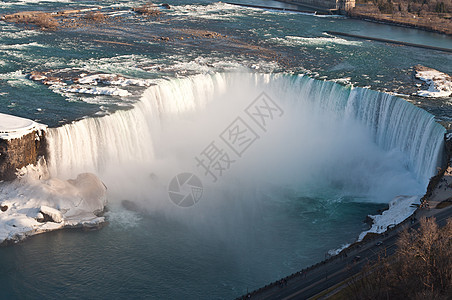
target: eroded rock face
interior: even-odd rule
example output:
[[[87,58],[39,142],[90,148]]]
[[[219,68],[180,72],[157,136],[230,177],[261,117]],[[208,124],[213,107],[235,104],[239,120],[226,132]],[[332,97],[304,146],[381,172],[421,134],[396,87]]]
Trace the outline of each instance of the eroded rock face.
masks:
[[[0,138],[0,180],[14,180],[16,177],[16,170],[30,164],[35,164],[39,157],[46,155],[45,131],[33,131],[19,138],[6,140]]]

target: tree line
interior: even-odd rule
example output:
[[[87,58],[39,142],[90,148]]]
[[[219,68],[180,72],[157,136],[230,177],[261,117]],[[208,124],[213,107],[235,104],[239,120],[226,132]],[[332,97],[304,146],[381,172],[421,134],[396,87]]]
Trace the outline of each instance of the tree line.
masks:
[[[379,259],[377,263],[364,267],[362,272],[349,281],[347,288],[331,298],[334,299],[418,299],[449,299],[452,294],[452,219],[448,220],[447,225],[440,229],[434,218],[422,218],[420,222],[420,229],[402,232],[397,243],[398,247],[397,253],[393,256]]]
[[[356,2],[358,6],[364,4],[371,4],[378,9],[381,13],[385,13],[390,14],[398,12],[415,13],[419,14],[428,13],[452,13],[452,0],[390,0],[357,0]]]

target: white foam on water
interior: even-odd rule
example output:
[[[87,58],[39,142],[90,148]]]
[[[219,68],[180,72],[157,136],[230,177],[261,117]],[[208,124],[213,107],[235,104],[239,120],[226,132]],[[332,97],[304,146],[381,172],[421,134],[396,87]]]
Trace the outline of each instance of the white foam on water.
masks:
[[[232,20],[236,18],[244,15],[247,11],[251,11],[253,9],[228,4],[226,3],[219,2],[206,5],[176,5],[172,6],[172,11],[167,12],[168,14],[176,16],[180,19],[189,18],[193,18],[215,20]]]
[[[152,85],[153,81],[149,80],[125,78],[125,77],[114,74],[96,74],[92,75],[84,76],[77,79],[78,83],[82,84],[97,85],[99,83],[107,85],[132,86],[139,86],[143,87]]]
[[[126,90],[118,88],[105,87],[85,86],[72,86],[70,87],[62,87],[61,89],[63,92],[78,93],[82,94],[99,95],[119,96],[122,97],[131,96],[132,94]]]
[[[118,208],[115,207],[107,212],[105,216],[108,220],[111,226],[118,227],[121,229],[127,229],[134,228],[138,227],[140,222],[142,218],[135,212],[129,211],[124,209]]]
[[[8,39],[13,40],[28,38],[35,36],[41,35],[46,33],[41,31],[24,29],[18,28],[17,26],[11,25],[2,25],[2,33],[0,36],[0,41],[4,41]]]
[[[16,44],[4,44],[0,45],[0,49],[7,49],[20,50],[25,49],[29,50],[29,48],[37,47],[41,47],[42,48],[47,47],[46,45],[40,44],[36,42],[30,42],[32,43]]]
[[[92,73],[101,72],[101,73],[120,74],[120,75],[135,74],[142,75],[141,79],[142,78],[146,78],[150,74],[141,68],[144,66],[148,66],[156,64],[156,60],[145,56],[133,54],[134,55],[124,55],[112,57],[98,58],[91,58],[86,60],[80,59],[75,59],[71,61],[68,65],[74,69],[80,70],[80,69],[88,71]]]
[[[50,3],[54,2],[61,3],[67,3],[74,2],[71,0],[17,0],[13,2],[6,2],[2,3],[3,6],[7,6],[24,5],[34,4],[45,3]]]
[[[22,70],[18,70],[16,71],[0,74],[0,79],[3,80],[9,85],[13,87],[31,86],[36,87],[37,85],[38,84],[28,79],[25,73],[24,74]]]
[[[284,38],[274,38],[270,39],[271,42],[288,46],[321,46],[338,45],[357,46],[361,46],[362,42],[348,40],[336,37],[309,37],[291,36],[287,36]]]
[[[203,74],[228,71],[246,72],[250,69],[268,73],[273,72],[279,68],[278,62],[271,62],[260,60],[249,60],[245,58],[225,57],[220,60],[210,57],[199,56],[188,60],[186,57],[174,55],[169,57],[173,63],[162,67],[161,70],[168,72],[176,72],[181,75],[186,75]]]
[[[349,243],[347,243],[342,245],[336,249],[329,250],[327,253],[329,254],[327,255],[334,256],[338,254],[343,250],[347,248],[352,244]]]

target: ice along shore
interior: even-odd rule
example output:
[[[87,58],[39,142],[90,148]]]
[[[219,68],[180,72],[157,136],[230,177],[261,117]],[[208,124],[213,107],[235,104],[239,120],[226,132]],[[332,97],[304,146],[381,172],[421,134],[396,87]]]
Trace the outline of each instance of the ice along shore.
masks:
[[[64,228],[100,228],[105,222],[103,215],[107,201],[106,187],[96,175],[88,173],[79,174],[76,179],[64,180],[50,177],[45,159],[46,150],[45,143],[45,134],[47,126],[35,122],[31,120],[5,114],[0,114],[0,180],[0,241],[0,245],[6,245],[18,242],[32,235]]]

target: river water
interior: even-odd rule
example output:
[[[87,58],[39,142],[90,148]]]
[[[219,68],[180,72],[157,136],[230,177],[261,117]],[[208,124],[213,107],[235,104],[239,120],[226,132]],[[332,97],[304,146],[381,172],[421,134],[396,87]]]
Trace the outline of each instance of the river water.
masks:
[[[441,52],[331,36],[324,31],[333,30],[448,48],[452,48],[452,41],[442,35],[331,16],[254,9],[207,1],[176,1],[158,18],[139,17],[128,10],[146,1],[25,1],[0,2],[1,12],[102,7],[104,12],[121,19],[104,24],[56,31],[38,31],[27,25],[0,22],[0,111],[32,119],[49,125],[50,168],[53,176],[71,178],[84,171],[95,172],[109,188],[109,225],[99,231],[87,232],[72,230],[46,233],[14,246],[0,249],[0,298],[91,298],[226,299],[236,297],[310,265],[324,258],[327,251],[352,242],[367,226],[362,222],[367,214],[375,214],[397,195],[422,195],[439,159],[443,129],[433,121],[433,116],[400,99],[370,90],[410,93],[415,90],[411,69],[417,63],[452,74],[451,55]],[[257,142],[236,159],[227,172],[216,183],[200,169],[195,159],[211,141],[221,143],[221,134],[238,116],[248,123],[246,109],[264,91],[281,109],[280,117],[263,130],[256,127]],[[146,83],[110,87],[127,92],[122,96],[96,95],[66,90],[67,86],[44,84],[28,79],[31,71],[48,72],[74,85],[69,79],[85,74],[108,73],[140,80]],[[178,172],[194,172],[202,179],[204,194],[197,204],[189,208],[177,207],[167,196],[167,183]],[[410,98],[440,117],[448,100],[438,103]],[[130,211],[121,206],[123,199],[134,202],[139,211]],[[269,1],[252,4],[273,5]]]

